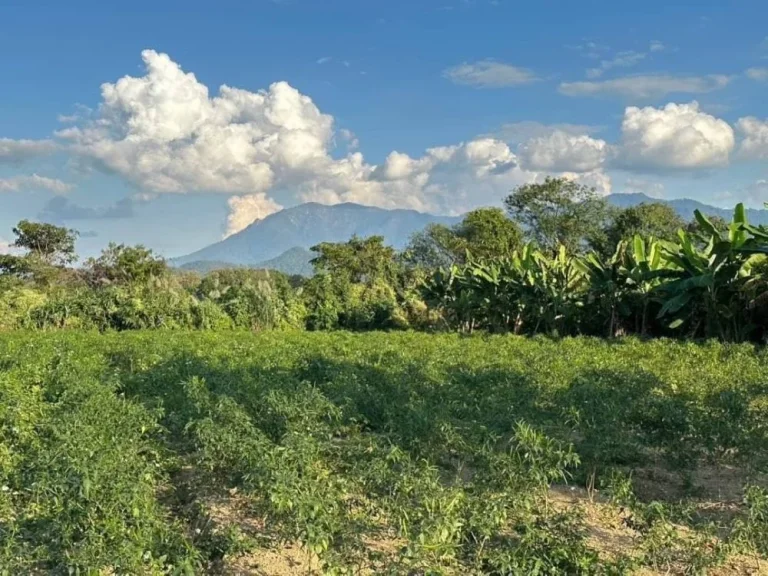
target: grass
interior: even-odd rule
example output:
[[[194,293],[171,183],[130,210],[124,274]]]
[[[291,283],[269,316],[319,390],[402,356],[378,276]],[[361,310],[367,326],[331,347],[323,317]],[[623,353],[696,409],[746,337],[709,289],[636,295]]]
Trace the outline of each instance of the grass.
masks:
[[[0,574],[187,574],[210,573],[265,574],[513,574],[752,573],[768,570],[768,359],[764,350],[745,345],[628,340],[566,339],[370,333],[216,333],[155,331],[100,335],[74,332],[0,334]]]

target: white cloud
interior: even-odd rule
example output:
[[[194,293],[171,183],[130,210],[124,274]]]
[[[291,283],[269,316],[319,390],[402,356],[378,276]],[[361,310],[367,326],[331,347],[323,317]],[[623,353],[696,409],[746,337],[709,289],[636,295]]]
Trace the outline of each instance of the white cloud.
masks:
[[[652,52],[660,52],[666,50],[666,45],[660,41],[655,41],[655,40],[650,43],[649,47],[649,51]]]
[[[342,141],[346,143],[348,149],[351,150],[357,149],[359,146],[359,141],[355,134],[351,130],[345,129],[340,129],[338,133]]]
[[[0,192],[15,192],[29,190],[45,190],[57,193],[63,193],[71,190],[72,186],[60,180],[32,174],[5,178],[0,179]]]
[[[565,178],[575,181],[580,184],[595,189],[596,192],[602,195],[609,195],[612,191],[612,182],[610,176],[599,170],[583,173],[564,172],[556,175]],[[542,178],[537,178],[538,182]]]
[[[631,169],[684,169],[705,168],[726,165],[735,142],[733,128],[724,121],[700,111],[696,101],[689,104],[668,104],[662,108],[647,107],[643,108],[631,107],[626,108],[622,125],[622,134],[618,161],[621,166]]]
[[[521,146],[518,150],[522,167],[529,170],[541,170],[557,172],[588,172],[600,169],[605,162],[608,152],[608,145],[604,140],[594,139],[585,135],[573,135],[557,130],[546,136],[533,138]]]
[[[449,68],[442,74],[455,83],[483,88],[496,88],[514,86],[532,83],[540,79],[532,71],[505,63],[487,60],[470,63],[466,63]]]
[[[326,56],[324,57],[322,57],[317,60],[316,63],[320,65],[328,63],[332,61],[332,57]]]
[[[626,98],[645,99],[657,98],[672,93],[706,93],[723,88],[730,82],[731,78],[725,75],[693,76],[688,77],[664,75],[636,75],[602,81],[565,82],[560,84],[559,91],[563,94],[569,96],[617,96]]]
[[[747,77],[753,80],[758,81],[768,81],[768,68],[764,67],[753,67],[746,70]]]
[[[254,222],[263,218],[284,208],[268,197],[263,193],[256,194],[229,197],[228,202],[230,212],[227,222],[227,229],[225,235],[227,237],[242,230]]]
[[[320,112],[311,99],[282,81],[256,93],[224,86],[215,97],[190,73],[186,73],[166,55],[144,51],[145,76],[127,77],[102,86],[103,102],[91,118],[57,133],[69,150],[86,163],[118,175],[148,193],[222,192],[231,195],[229,232],[245,227],[253,219],[297,201],[354,202],[388,208],[412,208],[424,211],[454,213],[483,204],[496,203],[516,185],[543,177],[541,173],[522,170],[508,144],[499,139],[483,137],[457,145],[429,149],[417,159],[395,151],[379,166],[367,163],[361,153],[354,151],[357,139],[347,130],[334,131],[332,117]],[[336,159],[331,153],[338,138],[347,142],[347,155]]]
[[[763,120],[750,116],[739,119],[736,124],[737,128],[743,137],[740,146],[740,153],[745,157],[759,159],[768,159],[768,119]]]
[[[36,157],[50,154],[56,150],[56,144],[51,140],[33,140],[25,139],[17,140],[6,138],[0,138],[0,163],[18,163]]]
[[[287,175],[302,171],[312,171],[318,162],[331,162],[327,149],[332,137],[332,118],[320,112],[311,100],[284,82],[275,83],[267,90],[255,93],[222,85],[217,97],[209,97],[207,88],[190,73],[186,73],[166,55],[147,50],[142,53],[148,73],[142,78],[125,77],[113,84],[102,85],[103,100],[96,118],[82,125],[60,131],[57,135],[70,142],[73,151],[106,171],[117,173],[143,189],[156,192],[185,192],[210,191],[237,194],[265,192]]]

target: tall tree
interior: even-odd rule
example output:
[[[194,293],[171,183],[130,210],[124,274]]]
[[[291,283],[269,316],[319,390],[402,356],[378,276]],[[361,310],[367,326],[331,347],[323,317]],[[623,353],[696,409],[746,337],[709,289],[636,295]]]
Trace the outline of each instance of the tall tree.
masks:
[[[439,224],[430,224],[423,230],[413,235],[404,253],[405,261],[418,266],[431,267],[445,266],[458,262],[463,262],[467,251],[478,258],[489,258],[508,255],[522,244],[522,232],[518,224],[505,215],[504,211],[498,208],[480,208],[467,213],[461,222],[452,227]]]
[[[611,213],[611,208],[603,198],[594,189],[564,178],[555,178],[547,177],[544,182],[527,184],[517,187],[504,201],[507,210],[511,217],[523,226],[525,236],[534,241],[545,250],[553,252],[558,245],[563,245],[572,253],[581,251],[589,244],[601,242],[605,224]]]
[[[385,245],[383,236],[373,236],[366,238],[360,238],[355,236],[345,243],[332,243],[324,242],[310,249],[319,255],[311,261],[317,273],[329,273],[337,277],[343,277],[352,282],[369,282],[382,277],[388,278],[393,275],[395,263],[395,252],[393,248]]]
[[[145,282],[150,279],[163,276],[167,271],[167,265],[163,259],[156,256],[152,251],[140,245],[134,246],[128,246],[121,244],[110,243],[98,258],[89,258],[86,263],[86,269],[89,282],[96,285],[105,284],[126,284],[136,282]]]
[[[465,249],[471,252],[474,257],[489,258],[508,255],[521,245],[523,234],[518,224],[505,215],[504,211],[498,208],[480,208],[468,213],[460,224],[456,226],[454,230],[457,237],[463,240]]]
[[[23,220],[12,230],[16,236],[13,246],[28,251],[30,256],[46,264],[59,266],[73,263],[77,258],[75,251],[75,242],[78,235],[77,231],[45,223],[40,223]]]

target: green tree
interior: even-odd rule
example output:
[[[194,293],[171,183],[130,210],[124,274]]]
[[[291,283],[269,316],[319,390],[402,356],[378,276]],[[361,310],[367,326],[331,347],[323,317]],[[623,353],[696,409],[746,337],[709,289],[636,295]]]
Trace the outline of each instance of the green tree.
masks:
[[[593,247],[604,255],[609,255],[613,253],[620,242],[632,239],[637,235],[646,238],[652,237],[661,240],[674,241],[677,237],[678,230],[685,228],[686,223],[669,204],[657,203],[644,203],[623,209],[617,212],[605,229],[604,241],[602,245]]]
[[[394,248],[384,245],[384,238],[380,236],[373,236],[366,238],[360,238],[354,235],[347,243],[334,243],[324,242],[311,248],[312,251],[318,254],[311,262],[317,274],[329,273],[337,277],[343,277],[354,283],[363,282],[370,282],[379,278],[393,278],[396,266]]]
[[[481,208],[469,212],[460,223],[452,227],[439,224],[431,224],[421,231],[413,235],[404,253],[405,260],[409,263],[419,266],[434,268],[464,262],[467,251],[477,258],[485,259],[507,256],[520,247],[522,242],[522,232],[518,224],[505,215],[504,211],[498,208]]]
[[[526,237],[534,241],[547,252],[554,253],[559,245],[563,245],[571,253],[581,252],[586,245],[604,242],[601,238],[604,234],[604,226],[611,213],[611,207],[597,194],[596,190],[564,178],[555,178],[547,177],[544,182],[527,184],[517,187],[504,201],[507,210],[511,217],[522,225]]]
[[[110,243],[98,258],[91,258],[86,261],[86,275],[91,285],[116,284],[143,283],[152,278],[157,278],[166,274],[168,270],[166,262],[142,245],[128,246],[121,244]]]
[[[465,247],[475,258],[491,258],[508,256],[521,246],[523,234],[518,224],[512,220],[500,208],[481,208],[468,213],[460,224],[454,228],[455,235],[463,241]]]
[[[431,223],[422,230],[415,233],[411,236],[409,243],[403,253],[404,260],[409,264],[426,268],[436,268],[450,265],[461,258],[465,248],[451,227],[441,224]]]
[[[45,223],[40,223],[23,220],[12,230],[16,237],[13,246],[28,251],[28,255],[45,264],[62,266],[76,261],[75,244],[78,235],[77,231]]]

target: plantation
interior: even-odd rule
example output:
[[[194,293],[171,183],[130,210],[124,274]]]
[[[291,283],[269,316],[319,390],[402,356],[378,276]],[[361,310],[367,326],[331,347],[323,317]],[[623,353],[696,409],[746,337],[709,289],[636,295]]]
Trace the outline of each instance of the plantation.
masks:
[[[158,331],[111,333],[60,331],[0,333],[0,574],[580,574],[666,573],[758,574],[768,569],[768,359],[764,350],[745,344],[504,336],[462,336],[454,334]]]

